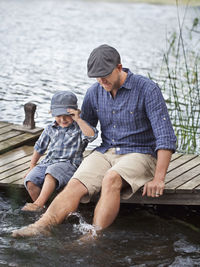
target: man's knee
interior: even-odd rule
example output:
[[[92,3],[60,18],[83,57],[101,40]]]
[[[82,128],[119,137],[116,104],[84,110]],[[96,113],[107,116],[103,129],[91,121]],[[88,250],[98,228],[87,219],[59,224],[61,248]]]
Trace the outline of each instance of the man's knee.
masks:
[[[79,193],[83,194],[83,195],[88,193],[88,191],[86,187],[77,179],[75,178],[71,178],[73,179],[70,179],[68,183],[65,187],[64,190],[69,191],[76,193],[76,192]]]
[[[104,177],[103,180],[102,184],[102,188],[106,189],[110,191],[110,190],[115,191],[120,191],[122,187],[122,179],[121,177],[116,171],[112,170],[110,171],[108,171]]]

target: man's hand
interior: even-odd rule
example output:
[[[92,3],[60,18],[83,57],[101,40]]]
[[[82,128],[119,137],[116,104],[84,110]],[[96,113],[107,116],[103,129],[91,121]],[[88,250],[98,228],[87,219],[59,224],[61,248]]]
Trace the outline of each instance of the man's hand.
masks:
[[[144,185],[143,193],[142,196],[147,195],[149,197],[158,197],[162,195],[163,195],[164,188],[165,184],[164,181],[160,180],[153,180],[149,182]]]

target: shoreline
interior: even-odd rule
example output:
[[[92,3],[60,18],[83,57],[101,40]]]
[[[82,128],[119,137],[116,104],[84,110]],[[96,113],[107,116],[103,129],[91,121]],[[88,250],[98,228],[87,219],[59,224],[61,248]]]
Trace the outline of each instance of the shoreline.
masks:
[[[176,5],[176,0],[94,0],[97,2],[118,2],[123,3],[121,2],[128,3],[144,3],[149,4],[166,5]],[[179,0],[178,2],[178,6],[187,6],[185,5],[192,6],[200,6],[200,0]],[[90,1],[94,2],[92,0],[88,0],[86,1]]]

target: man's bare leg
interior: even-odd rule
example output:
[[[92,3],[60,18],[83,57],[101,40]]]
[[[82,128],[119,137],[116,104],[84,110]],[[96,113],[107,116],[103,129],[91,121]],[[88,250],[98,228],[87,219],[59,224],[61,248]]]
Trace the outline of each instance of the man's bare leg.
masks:
[[[120,175],[117,172],[113,171],[108,171],[103,180],[102,185],[101,195],[99,200],[96,206],[94,214],[93,224],[100,230],[105,228],[112,224],[112,223],[115,219],[119,211],[120,205],[120,193],[122,186],[122,179]]]
[[[32,203],[27,203],[22,209],[22,210],[27,211],[34,211],[41,210],[44,206],[51,195],[54,191],[56,187],[56,179],[49,174],[48,173],[45,177],[44,183],[41,191],[37,199]]]
[[[84,195],[88,193],[87,189],[79,180],[75,179],[71,179],[67,185],[63,190],[64,191],[60,192],[52,202],[47,210],[40,219],[33,224],[30,225],[26,227],[21,228],[21,229],[13,231],[12,236],[14,237],[18,237],[31,236],[46,233],[51,227],[61,223],[66,217],[68,215],[72,212],[76,211],[80,202],[80,200]]]

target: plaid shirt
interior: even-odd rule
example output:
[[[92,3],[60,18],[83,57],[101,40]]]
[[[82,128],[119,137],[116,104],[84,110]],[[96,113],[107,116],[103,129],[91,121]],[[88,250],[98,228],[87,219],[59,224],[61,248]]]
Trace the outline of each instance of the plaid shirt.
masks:
[[[41,161],[41,163],[50,163],[50,164],[58,162],[64,162],[69,160],[74,166],[78,167],[82,160],[83,155],[82,155],[85,148],[88,142],[92,142],[93,140],[97,138],[98,132],[94,127],[92,127],[95,133],[93,137],[84,136],[81,130],[76,122],[74,122],[68,127],[63,128],[59,126],[56,122],[52,122],[54,123],[48,125],[44,130],[35,144],[34,149],[40,154],[44,154],[48,147],[47,155],[44,160]]]
[[[102,143],[96,150],[104,154],[109,148],[116,147],[116,154],[124,154],[133,152],[150,154],[156,157],[156,151],[160,149],[168,149],[174,152],[176,148],[176,137],[174,133],[165,102],[160,89],[157,84],[145,77],[139,75],[135,75],[128,69],[122,69],[128,73],[127,77],[124,83],[118,91],[114,99],[112,97],[110,93],[103,89],[103,88],[98,82],[89,88],[85,96],[82,106],[82,118],[95,127],[96,127],[98,120],[100,123]]]

